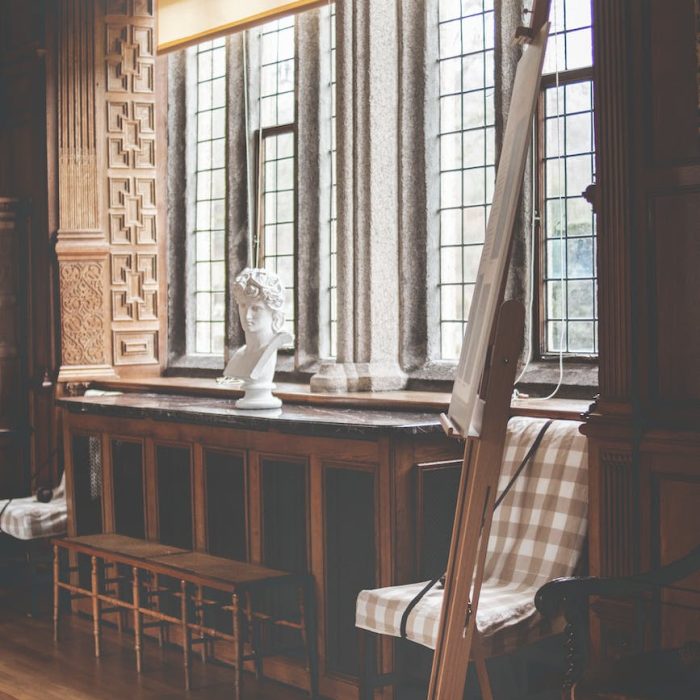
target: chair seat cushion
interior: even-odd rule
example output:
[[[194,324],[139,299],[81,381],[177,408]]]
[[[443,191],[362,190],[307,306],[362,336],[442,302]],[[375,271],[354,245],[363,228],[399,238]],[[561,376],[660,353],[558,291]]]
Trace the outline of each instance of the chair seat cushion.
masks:
[[[12,498],[8,505],[8,500],[0,500],[0,531],[18,539],[27,540],[63,535],[66,531],[67,525],[67,505],[65,497],[54,498],[48,503],[38,502],[34,496],[20,498]]]
[[[485,650],[489,656],[513,651],[526,643],[561,630],[563,624],[559,620],[552,622],[543,619],[534,608],[534,594],[530,586],[502,583],[497,585],[487,584],[482,586],[476,621],[477,628],[482,635]],[[405,609],[427,582],[362,591],[357,598],[356,615],[356,626],[381,634],[399,636],[401,619]],[[440,615],[443,599],[443,589],[436,585],[425,595],[411,612],[407,620],[406,635],[410,640],[432,649],[436,648]]]

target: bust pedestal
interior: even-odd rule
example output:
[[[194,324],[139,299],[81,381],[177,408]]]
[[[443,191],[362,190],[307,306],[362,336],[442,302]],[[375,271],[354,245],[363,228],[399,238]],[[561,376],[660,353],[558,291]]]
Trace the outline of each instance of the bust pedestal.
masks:
[[[271,393],[277,386],[271,382],[258,382],[249,380],[244,382],[242,388],[246,392],[244,396],[236,401],[236,408],[245,409],[272,409],[282,407],[282,401]]]

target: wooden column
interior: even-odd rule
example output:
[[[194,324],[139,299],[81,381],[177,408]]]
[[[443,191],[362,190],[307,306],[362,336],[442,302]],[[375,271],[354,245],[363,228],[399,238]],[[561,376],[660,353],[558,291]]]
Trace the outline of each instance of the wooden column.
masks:
[[[96,126],[94,27],[94,3],[89,0],[61,0],[59,9],[58,76],[58,157],[59,225],[56,249],[58,259],[61,327],[61,365],[59,381],[115,375],[111,365],[111,347],[108,323],[108,245],[99,223],[98,161]]]
[[[697,0],[594,1],[594,72],[595,94],[600,353],[600,394],[584,430],[590,439],[590,568],[591,574],[621,576],[674,560],[699,543],[700,522],[697,501],[700,490],[700,383],[696,360],[700,351],[698,221],[700,209],[700,156],[697,40],[700,36]],[[700,626],[697,580],[688,580],[662,596],[662,605],[647,617],[649,644],[676,644],[696,636]],[[594,651],[615,654],[636,640],[636,625],[632,612],[612,601],[595,601],[591,622]]]
[[[155,15],[152,0],[61,0],[59,12],[58,82],[59,164],[59,229],[56,249],[59,269],[61,309],[61,382],[134,373],[159,373],[164,354],[166,305],[162,303],[164,283],[163,237],[158,232],[157,221],[163,198],[164,178],[156,179],[156,132],[165,139],[165,109],[156,109]]]

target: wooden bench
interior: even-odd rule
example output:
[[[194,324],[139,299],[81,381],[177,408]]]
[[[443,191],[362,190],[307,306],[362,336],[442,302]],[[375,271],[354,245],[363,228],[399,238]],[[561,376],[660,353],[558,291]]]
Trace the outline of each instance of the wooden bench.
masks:
[[[202,661],[207,661],[207,645],[219,640],[232,641],[234,650],[234,699],[241,698],[241,672],[244,661],[253,660],[258,678],[262,673],[262,658],[279,652],[260,649],[260,625],[268,625],[300,631],[306,656],[310,695],[313,700],[318,696],[318,676],[312,615],[312,589],[310,577],[169,546],[160,543],[114,534],[100,534],[67,538],[54,539],[53,588],[54,639],[58,642],[59,622],[59,595],[61,590],[67,590],[72,599],[82,597],[91,598],[96,658],[100,656],[101,623],[104,613],[117,612],[120,625],[124,612],[132,612],[137,672],[141,672],[143,630],[148,624],[159,628],[159,643],[163,642],[163,627],[171,624],[180,626],[182,637],[185,689],[190,690],[190,662],[193,641],[201,643]],[[297,595],[299,620],[280,618],[254,609],[254,595],[264,589],[280,585],[294,586]],[[90,558],[90,586],[73,582],[71,574],[78,572],[80,567],[61,567],[61,550],[70,553],[85,555]],[[232,632],[223,631],[207,621],[207,610],[223,612],[231,615]],[[169,595],[179,599],[179,615],[162,608],[161,598]],[[244,653],[244,621],[247,626],[249,653]],[[170,578],[180,582],[175,588],[162,584]],[[225,595],[225,602],[206,592],[213,591]],[[68,580],[62,580],[61,573],[66,571]]]

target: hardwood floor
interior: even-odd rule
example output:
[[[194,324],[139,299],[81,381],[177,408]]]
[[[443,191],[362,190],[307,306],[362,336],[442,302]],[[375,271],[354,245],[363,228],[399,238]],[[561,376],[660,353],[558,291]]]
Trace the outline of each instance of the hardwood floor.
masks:
[[[205,665],[193,658],[192,689],[189,693],[183,690],[182,654],[177,648],[160,650],[154,641],[147,640],[144,651],[144,672],[139,675],[135,672],[132,638],[127,633],[122,637],[113,629],[104,629],[102,656],[98,661],[94,656],[91,623],[69,614],[62,617],[62,636],[58,646],[53,643],[52,626],[47,614],[33,619],[26,616],[16,597],[0,590],[0,700],[176,700],[181,698],[189,700],[229,700],[232,696],[233,672],[229,667],[211,663]],[[257,683],[251,674],[244,674],[243,693],[244,700],[301,700],[308,697],[305,693],[271,682]]]

